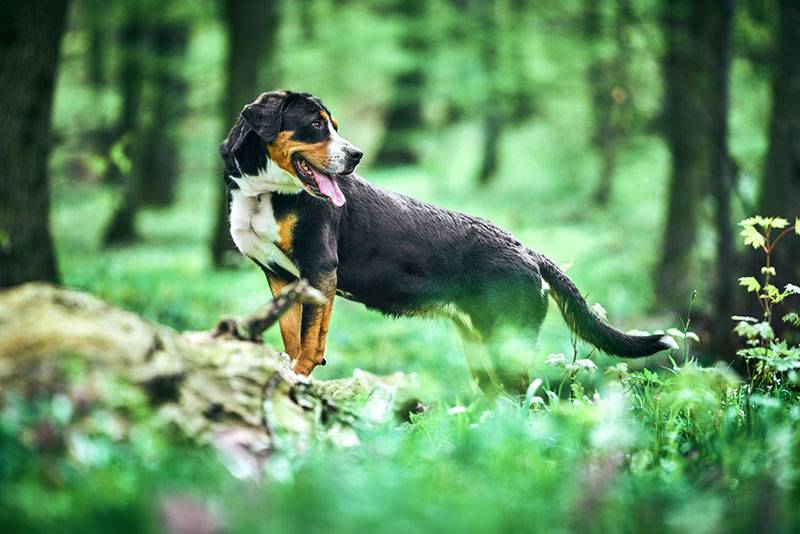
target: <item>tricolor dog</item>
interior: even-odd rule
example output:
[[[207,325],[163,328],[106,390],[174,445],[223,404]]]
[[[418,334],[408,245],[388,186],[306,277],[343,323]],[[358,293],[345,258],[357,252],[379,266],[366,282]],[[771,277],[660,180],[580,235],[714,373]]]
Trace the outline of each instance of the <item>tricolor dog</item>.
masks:
[[[328,302],[320,306],[298,305],[279,320],[282,338],[295,372],[306,375],[324,361],[326,341],[334,297],[338,295],[389,315],[447,316],[453,320],[466,340],[488,343],[503,325],[518,327],[535,336],[546,314],[548,293],[554,298],[570,328],[581,338],[608,354],[639,358],[675,346],[673,339],[661,335],[631,336],[616,330],[592,312],[574,284],[556,264],[488,221],[438,207],[376,187],[355,174],[363,152],[339,134],[337,120],[318,98],[302,92],[276,91],[263,94],[245,107],[221,147],[225,178],[230,194],[230,232],[238,249],[263,269],[273,294],[300,276],[306,279],[326,296]]]

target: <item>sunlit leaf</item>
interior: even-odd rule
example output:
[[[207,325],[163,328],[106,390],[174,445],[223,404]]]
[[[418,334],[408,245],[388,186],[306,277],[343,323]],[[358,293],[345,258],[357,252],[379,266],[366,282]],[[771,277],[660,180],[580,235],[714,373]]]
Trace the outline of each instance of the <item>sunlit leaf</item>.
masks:
[[[685,333],[680,330],[676,328],[671,328],[666,331],[666,333],[673,337],[676,337],[681,339],[685,338]]]
[[[761,288],[761,286],[757,279],[753,277],[739,277],[739,284],[747,289],[748,292],[758,292]]]
[[[755,227],[747,225],[743,228],[740,234],[744,239],[745,244],[757,248],[761,247],[765,245],[766,241],[763,235],[757,231]]]
[[[766,284],[763,289],[764,289],[764,293],[768,296],[768,298],[774,301],[778,301],[782,298],[780,291],[777,287],[772,284]]]
[[[782,317],[782,321],[786,323],[798,327],[800,327],[800,315],[795,312],[791,312]]]
[[[757,333],[761,338],[766,340],[774,338],[774,334],[773,330],[771,326],[768,322],[765,321],[755,324],[754,327]]]
[[[768,226],[777,229],[781,229],[786,227],[789,225],[789,221],[787,219],[779,217],[776,217],[769,219]]]
[[[774,276],[776,275],[776,271],[774,267],[769,266],[769,267],[766,266],[761,268],[761,274],[765,275],[770,274],[768,275]]]
[[[754,216],[745,219],[738,224],[741,226],[752,226],[763,225],[765,222],[765,218],[758,216]]]

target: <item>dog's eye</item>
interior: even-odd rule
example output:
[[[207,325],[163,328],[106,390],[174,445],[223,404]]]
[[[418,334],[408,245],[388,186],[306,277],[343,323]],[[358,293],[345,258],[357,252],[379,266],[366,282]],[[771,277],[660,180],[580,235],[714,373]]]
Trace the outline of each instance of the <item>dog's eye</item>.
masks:
[[[318,120],[313,121],[311,124],[312,127],[316,129],[321,129],[322,127],[322,121],[318,119]]]

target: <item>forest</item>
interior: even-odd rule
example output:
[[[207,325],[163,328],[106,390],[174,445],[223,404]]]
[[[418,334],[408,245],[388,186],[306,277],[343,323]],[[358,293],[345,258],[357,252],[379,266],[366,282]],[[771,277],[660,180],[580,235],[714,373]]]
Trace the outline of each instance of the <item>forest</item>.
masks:
[[[800,528],[800,3],[796,0],[350,0],[31,0],[0,4],[0,530],[4,532],[642,532],[797,532]],[[279,322],[293,305],[318,306],[322,295],[304,279],[273,295],[261,269],[236,249],[230,231],[229,200],[219,147],[247,104],[278,88],[319,96],[338,123],[338,133],[364,151],[358,174],[376,186],[492,222],[565,270],[598,318],[628,333],[668,335],[679,347],[637,360],[608,355],[575,337],[553,299],[536,341],[514,330],[493,346],[493,368],[523,384],[494,397],[478,387],[457,328],[443,319],[386,316],[337,296],[322,364],[307,378],[289,371]]]

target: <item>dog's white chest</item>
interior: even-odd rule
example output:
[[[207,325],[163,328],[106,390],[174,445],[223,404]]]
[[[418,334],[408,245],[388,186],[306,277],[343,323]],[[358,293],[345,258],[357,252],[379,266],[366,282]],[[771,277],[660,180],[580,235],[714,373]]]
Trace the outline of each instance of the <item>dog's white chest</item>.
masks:
[[[299,272],[297,267],[291,260],[276,244],[280,238],[279,229],[273,210],[270,193],[264,193],[256,195],[247,195],[240,190],[233,190],[230,213],[230,231],[234,242],[239,250],[265,267],[269,268],[270,264],[276,264],[299,278]]]

